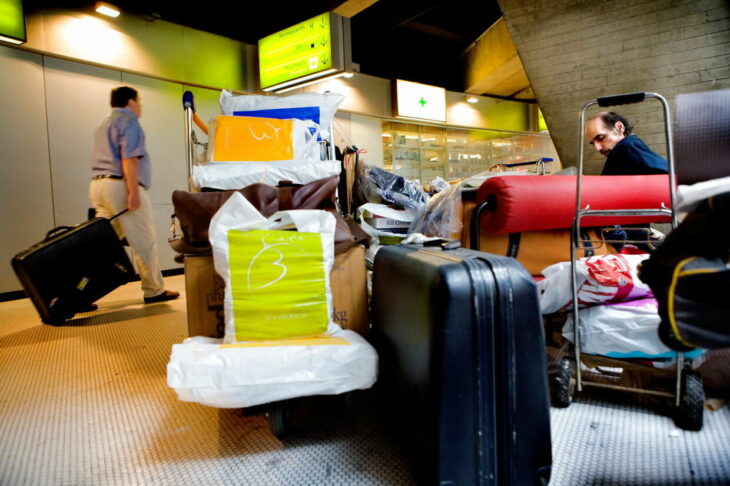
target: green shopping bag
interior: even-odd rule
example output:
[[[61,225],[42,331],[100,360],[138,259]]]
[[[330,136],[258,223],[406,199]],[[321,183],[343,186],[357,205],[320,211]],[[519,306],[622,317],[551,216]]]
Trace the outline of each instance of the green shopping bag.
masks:
[[[209,231],[215,269],[225,282],[224,310],[225,322],[224,343],[231,344],[246,341],[272,340],[321,335],[336,330],[337,325],[329,320],[332,313],[332,297],[328,276],[334,263],[334,236],[336,224],[334,216],[326,211],[316,210],[301,210],[279,211],[267,219],[237,191],[226,201],[212,218]]]
[[[321,237],[320,233],[306,233],[294,231],[228,230],[233,315],[235,323],[235,336],[237,341],[285,338],[323,334],[327,329],[328,317],[326,279]]]

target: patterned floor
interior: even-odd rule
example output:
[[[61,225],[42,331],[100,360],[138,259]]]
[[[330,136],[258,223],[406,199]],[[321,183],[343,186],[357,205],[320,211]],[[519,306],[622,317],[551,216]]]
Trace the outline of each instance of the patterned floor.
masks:
[[[263,414],[247,416],[239,410],[216,409],[179,401],[165,383],[165,369],[172,345],[187,337],[185,300],[143,306],[138,284],[132,283],[102,299],[98,312],[80,315],[62,328],[42,325],[27,299],[0,304],[0,485],[100,485],[413,485],[413,475],[375,413],[372,392],[358,392],[338,397],[312,397],[292,403],[292,433],[283,441],[272,437]],[[552,409],[554,469],[551,485],[729,485],[730,481],[730,407],[705,413],[705,426],[701,432],[678,431],[671,420],[649,407],[583,394],[569,409]],[[183,276],[167,278],[168,288],[184,291]]]

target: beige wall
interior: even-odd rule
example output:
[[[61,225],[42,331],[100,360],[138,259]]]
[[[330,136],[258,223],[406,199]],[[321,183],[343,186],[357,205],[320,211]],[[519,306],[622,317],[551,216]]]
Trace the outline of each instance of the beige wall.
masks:
[[[114,20],[81,11],[57,10],[45,10],[27,15],[28,42],[20,48],[45,54],[168,80],[183,82],[191,85],[210,86],[237,91],[250,91],[253,85],[251,81],[251,46],[235,40],[159,20],[153,20],[130,14],[124,14]]]
[[[475,96],[479,101],[475,104],[466,103],[464,93],[446,91],[446,124],[454,126],[514,131],[534,131],[530,115],[530,104],[481,96]],[[361,74],[357,74],[350,79],[340,78],[309,86],[292,92],[308,91],[315,92],[331,91],[345,95],[345,99],[339,109],[352,113],[383,118],[393,118],[392,80]]]
[[[575,165],[578,151],[578,114],[585,102],[603,96],[640,91],[658,92],[668,99],[672,108],[676,94],[730,88],[730,5],[724,0],[619,0],[599,2],[580,0],[498,0],[508,26],[564,166]],[[615,111],[623,112],[636,127],[636,133],[662,154],[665,149],[662,118],[659,104],[653,100],[639,104],[616,107]],[[587,173],[599,173],[604,161],[602,157],[591,154],[587,162]]]

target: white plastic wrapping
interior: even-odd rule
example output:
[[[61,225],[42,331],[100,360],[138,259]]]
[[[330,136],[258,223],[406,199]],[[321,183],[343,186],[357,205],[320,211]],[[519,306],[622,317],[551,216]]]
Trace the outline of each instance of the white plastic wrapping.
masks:
[[[650,255],[646,254],[610,254],[578,259],[576,271],[579,306],[583,306],[611,302],[620,302],[652,296],[650,288],[638,278],[637,266]],[[546,277],[538,283],[541,312],[547,314],[572,308],[571,262],[561,262],[545,268],[541,273]]]
[[[247,95],[234,96],[228,90],[222,90],[219,101],[223,115],[233,115],[235,111],[251,111],[287,108],[318,107],[320,111],[320,123],[322,138],[329,139],[329,129],[338,107],[346,99],[344,95],[330,92],[321,94],[308,92],[285,96]]]
[[[237,190],[255,183],[265,183],[271,185],[275,185],[284,180],[297,184],[306,184],[321,179],[340,174],[341,170],[340,162],[327,160],[316,162],[295,160],[295,161],[253,162],[214,162],[207,164],[193,166],[192,180],[195,185],[200,188],[204,187],[223,190]]]
[[[726,192],[730,192],[730,177],[725,177],[714,179],[697,183],[690,185],[679,185],[677,189],[677,210],[683,213],[689,213],[696,209],[703,200]]]
[[[248,201],[236,191],[212,217],[209,229],[209,237],[213,251],[214,267],[225,283],[224,308],[225,331],[224,343],[236,342],[236,326],[231,278],[229,247],[229,231],[234,230],[244,231],[257,230],[278,230],[294,226],[299,232],[310,233],[317,233],[321,234],[322,255],[324,260],[323,277],[326,283],[326,298],[327,312],[323,326],[330,333],[339,327],[330,320],[332,313],[332,296],[329,280],[329,274],[334,262],[334,235],[336,223],[333,215],[323,210],[301,210],[279,211],[267,219]],[[286,272],[285,263],[279,264],[280,260],[273,264],[280,266]]]
[[[631,301],[595,306],[579,310],[581,347],[582,352],[615,358],[664,358],[676,356],[676,353],[662,343],[658,335],[658,328],[660,321],[657,308],[657,301],[653,298],[647,298]],[[574,343],[573,326],[573,317],[570,313],[561,333],[568,340]]]
[[[303,396],[338,394],[357,389],[366,389],[372,386],[377,378],[377,354],[372,346],[356,333],[349,330],[337,330],[331,337],[333,341],[347,344],[328,344],[269,346],[241,347],[221,345],[220,340],[200,336],[188,338],[181,344],[173,345],[172,353],[167,368],[167,385],[175,390],[180,400],[221,408],[248,407]]]

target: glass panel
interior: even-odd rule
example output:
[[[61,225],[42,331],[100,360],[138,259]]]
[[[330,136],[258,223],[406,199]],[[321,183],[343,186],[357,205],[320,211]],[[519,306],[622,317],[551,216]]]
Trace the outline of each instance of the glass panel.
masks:
[[[549,134],[541,133],[516,133],[491,130],[444,127],[387,121],[383,123],[384,165],[386,169],[410,179],[417,179],[423,184],[430,184],[436,176],[450,181],[467,178],[488,170],[537,172],[537,165],[528,163],[543,158],[552,158],[553,162],[545,163],[545,173],[554,173],[562,168]]]

